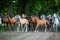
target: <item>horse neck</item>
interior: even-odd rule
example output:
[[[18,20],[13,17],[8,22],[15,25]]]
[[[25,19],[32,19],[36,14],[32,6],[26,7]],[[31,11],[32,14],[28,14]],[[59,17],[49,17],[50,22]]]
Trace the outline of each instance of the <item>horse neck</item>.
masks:
[[[36,18],[36,22],[37,21],[41,19]]]
[[[8,18],[11,22],[11,18],[9,17]]]
[[[15,18],[19,18],[20,21],[21,19],[22,18],[18,15],[16,16],[15,17]]]
[[[18,16],[19,20],[23,19],[19,16],[19,18]]]
[[[18,19],[19,17],[20,23],[22,19],[21,16],[18,15],[17,17]]]
[[[58,21],[58,18],[55,18],[55,21]]]
[[[58,17],[57,19],[56,16],[54,21],[56,24],[59,23]]]

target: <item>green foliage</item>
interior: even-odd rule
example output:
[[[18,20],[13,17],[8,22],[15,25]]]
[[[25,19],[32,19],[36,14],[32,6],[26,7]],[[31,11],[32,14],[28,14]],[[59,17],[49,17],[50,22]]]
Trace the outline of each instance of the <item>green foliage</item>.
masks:
[[[30,14],[33,13],[33,14],[37,14],[41,8],[41,6],[40,1],[33,1],[29,3],[26,8],[26,12]]]
[[[39,14],[48,14],[46,15],[51,14],[55,12],[56,12],[60,13],[60,8],[59,10],[60,6],[60,0],[8,0],[4,0],[4,5],[2,5],[0,6],[1,8],[1,12],[3,12],[4,13],[9,11],[9,6],[12,2],[13,4],[12,7],[13,5],[13,10],[12,8],[13,12],[12,11],[13,14],[14,15],[15,15],[20,12],[20,13],[24,13],[24,11],[29,15],[34,14],[38,15]],[[13,1],[14,1],[16,2],[14,4]],[[19,8],[20,8],[20,9],[19,10]]]
[[[27,13],[32,13],[38,15],[40,13],[40,14],[45,14],[48,15],[48,14],[56,13],[59,12],[59,8],[58,8],[59,6],[57,4],[59,4],[60,1],[59,0],[36,0],[29,3],[27,8]],[[59,1],[59,2],[56,1]],[[58,7],[57,6],[58,6]],[[31,10],[30,10],[31,9]]]
[[[15,1],[17,2],[13,3],[13,15],[16,15],[17,11],[17,5],[18,1],[16,0]]]

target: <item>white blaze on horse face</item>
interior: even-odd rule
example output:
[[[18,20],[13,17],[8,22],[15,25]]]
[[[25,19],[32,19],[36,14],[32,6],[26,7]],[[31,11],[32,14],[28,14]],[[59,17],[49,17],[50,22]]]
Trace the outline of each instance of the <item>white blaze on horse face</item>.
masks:
[[[24,17],[24,14],[22,14],[22,17]]]
[[[54,13],[54,17],[57,17],[56,13],[55,15]]]
[[[22,16],[23,18],[27,16],[26,14],[22,14]]]

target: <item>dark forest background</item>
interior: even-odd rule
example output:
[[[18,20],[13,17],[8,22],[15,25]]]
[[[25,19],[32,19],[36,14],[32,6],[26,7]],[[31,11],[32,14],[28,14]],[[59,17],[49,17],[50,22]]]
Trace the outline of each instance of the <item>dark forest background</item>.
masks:
[[[12,15],[16,15],[18,13],[19,14],[26,13],[28,15],[35,14],[36,15],[40,15],[45,14],[46,15],[51,14],[52,15],[54,13],[58,13],[56,14],[60,15],[60,0],[0,0],[0,13],[4,13],[2,14],[7,13],[8,13]]]

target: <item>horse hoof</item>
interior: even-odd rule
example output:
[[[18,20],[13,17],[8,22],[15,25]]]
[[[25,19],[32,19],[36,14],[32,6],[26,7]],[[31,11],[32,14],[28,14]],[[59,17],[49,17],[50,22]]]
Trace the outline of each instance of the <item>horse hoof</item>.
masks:
[[[45,30],[45,32],[46,32],[46,31]]]
[[[37,32],[38,32],[38,31],[37,30]]]
[[[27,32],[26,30],[25,32]]]
[[[35,30],[34,32],[36,32]]]

